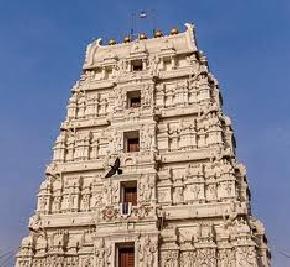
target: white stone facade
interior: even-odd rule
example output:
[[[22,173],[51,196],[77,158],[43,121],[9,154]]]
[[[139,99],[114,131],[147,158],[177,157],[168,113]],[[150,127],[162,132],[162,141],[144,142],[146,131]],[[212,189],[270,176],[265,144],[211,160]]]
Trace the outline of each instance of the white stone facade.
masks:
[[[53,159],[47,168],[44,180],[40,187],[36,213],[29,221],[30,235],[23,239],[15,264],[20,267],[36,266],[118,266],[118,245],[126,243],[134,245],[135,267],[160,266],[164,267],[191,266],[270,266],[270,257],[263,225],[251,215],[249,187],[247,183],[245,167],[237,162],[235,154],[235,140],[230,119],[222,112],[222,99],[218,83],[209,70],[207,59],[197,47],[193,25],[186,23],[186,31],[150,39],[138,39],[128,43],[109,45],[102,45],[98,39],[87,47],[83,74],[72,90],[72,95],[69,100],[66,119],[61,125],[60,133],[55,143]],[[137,196],[136,206],[131,203],[125,213],[122,209],[122,186],[127,183],[136,184]],[[119,157],[121,173],[105,178],[117,158]],[[138,138],[138,145],[133,145],[135,152],[128,152],[128,146]],[[140,101],[138,105],[132,107],[129,101]]]

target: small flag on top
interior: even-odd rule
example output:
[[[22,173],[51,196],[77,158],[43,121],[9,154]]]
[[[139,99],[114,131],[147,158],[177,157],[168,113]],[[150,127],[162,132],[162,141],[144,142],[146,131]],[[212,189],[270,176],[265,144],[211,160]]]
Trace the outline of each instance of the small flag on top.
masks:
[[[140,18],[146,18],[147,17],[147,13],[144,11],[143,10],[140,14]]]

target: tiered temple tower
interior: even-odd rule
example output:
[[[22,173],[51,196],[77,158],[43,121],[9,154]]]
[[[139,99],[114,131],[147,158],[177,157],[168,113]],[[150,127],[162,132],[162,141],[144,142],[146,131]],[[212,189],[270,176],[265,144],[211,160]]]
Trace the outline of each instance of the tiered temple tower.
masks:
[[[161,31],[156,31],[154,38],[148,39],[143,33],[135,41],[125,37],[124,43],[118,44],[112,39],[108,45],[103,45],[97,40],[88,45],[82,76],[73,88],[65,121],[61,124],[60,132],[53,149],[53,159],[46,170],[44,180],[40,187],[36,213],[29,219],[29,236],[23,239],[17,258],[17,266],[60,266],[135,267],[219,266],[223,267],[270,266],[270,259],[263,225],[251,215],[250,192],[246,177],[245,167],[237,162],[235,152],[235,140],[230,118],[224,115],[222,108],[222,98],[218,82],[210,72],[205,55],[198,49],[193,24],[185,24],[186,30],[180,34],[175,27],[169,35],[164,36]]]

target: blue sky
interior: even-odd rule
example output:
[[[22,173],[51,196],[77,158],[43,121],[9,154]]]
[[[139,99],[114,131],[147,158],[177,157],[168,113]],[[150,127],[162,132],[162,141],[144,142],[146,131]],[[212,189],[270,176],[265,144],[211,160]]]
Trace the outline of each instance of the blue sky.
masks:
[[[52,144],[58,133],[58,128],[65,115],[65,110],[71,87],[79,77],[86,44],[96,37],[102,37],[106,40],[112,36],[119,39],[130,29],[130,12],[144,9],[155,9],[157,26],[168,32],[172,26],[177,25],[181,28],[184,22],[194,22],[197,28],[199,46],[207,55],[213,72],[220,82],[224,99],[226,113],[231,116],[236,135],[239,160],[246,164],[252,193],[252,204],[254,214],[263,221],[266,227],[273,254],[273,266],[290,266],[290,260],[280,254],[278,250],[290,253],[290,208],[290,165],[289,161],[290,143],[290,67],[290,0],[202,0],[198,1],[186,0],[173,1],[165,0],[114,1],[86,0],[27,0],[0,0],[0,125],[0,180],[0,252],[16,249],[21,239],[27,232],[27,221],[35,208],[37,191],[42,180],[45,166],[50,161]],[[151,30],[147,24],[138,28]]]

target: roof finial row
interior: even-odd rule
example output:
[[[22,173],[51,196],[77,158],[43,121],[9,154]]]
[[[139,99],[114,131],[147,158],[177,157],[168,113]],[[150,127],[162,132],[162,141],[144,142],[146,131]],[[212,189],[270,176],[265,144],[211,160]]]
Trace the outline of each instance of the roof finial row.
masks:
[[[164,35],[161,29],[156,29],[155,31],[154,29],[153,36],[155,38],[160,38],[164,36]],[[170,32],[170,35],[174,35],[179,34],[179,29],[177,27],[173,27]],[[129,43],[133,40],[132,39],[131,35],[127,35],[123,40],[123,43]],[[138,39],[143,40],[147,39],[148,38],[146,33],[141,33],[138,35]],[[117,43],[115,39],[113,38],[111,39],[110,39],[108,44],[111,45],[116,45]]]

